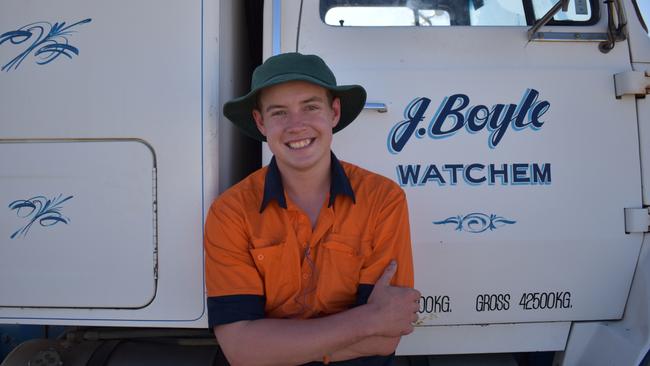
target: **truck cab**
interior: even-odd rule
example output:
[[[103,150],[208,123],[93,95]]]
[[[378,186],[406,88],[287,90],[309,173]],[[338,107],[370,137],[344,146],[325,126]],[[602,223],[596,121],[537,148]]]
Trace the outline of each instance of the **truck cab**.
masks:
[[[648,255],[650,156],[650,105],[645,98],[650,80],[650,38],[637,1],[555,0],[375,0],[171,1],[162,6],[156,1],[89,3],[78,0],[58,2],[6,0],[0,7],[0,185],[0,323],[131,329],[135,333],[154,327],[179,332],[207,327],[202,238],[206,210],[218,194],[272,158],[269,149],[241,135],[220,113],[224,102],[247,91],[252,65],[284,51],[320,55],[332,68],[340,84],[362,84],[368,92],[367,106],[354,123],[335,135],[333,149],[338,157],[393,179],[405,190],[409,205],[416,287],[422,294],[416,331],[402,340],[396,352],[399,356],[541,352],[554,352],[556,363],[567,365],[641,364],[649,349]]]

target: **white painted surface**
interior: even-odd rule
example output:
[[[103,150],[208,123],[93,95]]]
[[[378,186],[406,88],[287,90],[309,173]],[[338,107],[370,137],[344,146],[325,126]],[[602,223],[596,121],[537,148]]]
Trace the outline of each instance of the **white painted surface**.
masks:
[[[639,365],[650,350],[650,263],[648,236],[645,235],[643,244],[622,319],[617,321],[579,322],[573,324],[565,351],[557,356],[557,363],[563,365]],[[644,206],[648,204],[649,198],[648,182],[650,182],[650,153],[647,148],[650,140],[650,129],[647,124],[650,119],[650,102],[647,97],[637,99],[638,121]],[[630,44],[635,47],[632,52],[634,70],[641,71],[650,70],[650,56],[647,35],[632,17],[629,30]],[[631,17],[635,16],[630,5],[627,10]],[[642,7],[648,8],[647,3],[641,3]]]
[[[640,27],[632,20],[630,41],[634,49],[628,51],[626,42],[621,42],[608,54],[599,53],[596,43],[526,43],[525,28],[388,28],[380,29],[324,27],[312,2],[304,4],[298,52],[320,54],[333,68],[340,84],[360,83],[369,91],[368,102],[387,103],[389,114],[364,111],[357,121],[336,136],[334,149],[340,158],[355,162],[396,179],[395,165],[407,163],[461,163],[550,162],[553,167],[553,183],[545,186],[434,186],[405,186],[410,204],[416,265],[416,287],[433,296],[449,295],[453,313],[430,314],[424,324],[471,324],[454,326],[420,327],[399,346],[400,354],[419,354],[563,350],[568,334],[568,322],[496,324],[511,321],[611,319],[622,318],[643,235],[624,235],[623,207],[642,207],[642,201],[639,150],[645,167],[646,155],[638,141],[634,98],[614,99],[613,73],[631,70],[629,54],[639,63],[649,47],[647,35],[638,33]],[[405,119],[405,107],[416,97],[428,97],[433,101],[420,127],[427,127],[443,97],[458,93],[467,94],[474,104],[517,103],[525,88],[535,88],[551,105],[541,130],[509,131],[498,149],[487,149],[485,131],[472,135],[463,130],[447,139],[413,138],[398,156],[387,153],[386,142],[391,127]],[[608,353],[601,360],[611,360],[614,355],[631,349],[623,344],[632,331],[635,335],[634,351],[625,359],[640,361],[647,349],[647,316],[640,313],[620,322],[578,323],[569,348],[571,360],[565,365],[578,364],[593,348]],[[430,223],[451,208],[450,216],[489,208],[506,217],[517,215],[518,226],[507,226],[479,235],[434,229]],[[522,311],[519,301],[522,291],[547,290],[554,288],[572,292],[572,309]],[[512,294],[510,310],[503,312],[476,312],[476,296],[483,293]],[[644,273],[637,273],[634,309],[647,309],[645,294],[637,284],[646,282]],[[592,27],[549,27],[545,30],[605,32],[605,18]],[[605,329],[614,324],[620,329],[609,337],[589,337],[589,324]],[[644,99],[639,106],[640,140],[644,141],[646,113]],[[286,40],[282,33],[282,52],[295,51],[292,40]],[[284,2],[284,16],[299,6],[298,2]],[[605,345],[616,338],[621,347]],[[542,329],[549,324],[557,326],[556,331]],[[470,323],[492,323],[480,328]],[[271,153],[265,149],[266,163]]]
[[[402,338],[397,350],[397,355],[465,354],[470,353],[498,353],[521,352],[555,351],[564,349],[571,325],[569,322],[549,322],[547,323],[494,324],[476,325],[430,326],[416,328],[412,334]]]
[[[221,15],[219,2],[213,0],[169,1],[162,5],[156,1],[127,1],[93,2],[69,0],[61,2],[8,0],[0,4],[0,33],[12,31],[31,23],[43,21],[72,23],[89,17],[92,21],[75,27],[67,37],[70,45],[78,48],[79,54],[70,58],[63,56],[46,65],[37,65],[32,54],[16,69],[0,73],[0,139],[48,138],[101,139],[138,138],[149,144],[155,152],[157,161],[158,231],[158,284],[155,294],[148,292],[150,303],[140,301],[137,305],[146,307],[131,310],[89,309],[82,307],[102,303],[107,294],[96,297],[88,295],[88,302],[78,309],[31,308],[27,309],[0,307],[0,322],[12,323],[195,327],[208,326],[205,309],[202,236],[204,211],[217,193],[217,150],[220,91],[219,86],[219,23],[222,16],[230,22],[231,14]],[[113,273],[103,273],[84,267],[76,275],[91,282],[110,282]],[[24,45],[7,44],[0,45],[0,65],[4,64],[24,49]],[[78,196],[76,192],[69,192],[75,197],[70,206],[89,207],[96,198]],[[108,227],[128,217],[111,218],[110,212],[93,214]],[[136,167],[141,166],[138,156],[115,150],[114,154]],[[145,271],[151,274],[154,255],[150,254],[146,267],[128,268],[135,278]],[[136,228],[123,232],[116,231],[113,235],[129,236],[142,230],[139,223]],[[127,279],[127,274],[118,276],[125,286],[141,287]],[[52,184],[44,178],[41,182],[43,195]],[[80,226],[68,225],[62,228],[57,226],[50,229],[79,230]],[[137,246],[151,248],[151,237],[145,242],[137,241]],[[5,216],[9,202],[2,201],[0,210]],[[82,254],[73,252],[69,256],[79,255],[78,262],[89,262]],[[85,159],[84,152],[74,152],[77,161]],[[52,248],[66,246],[64,242],[52,241]],[[17,164],[26,162],[19,156],[13,156]],[[203,165],[209,175],[203,183]],[[112,272],[125,270],[117,264]],[[103,187],[97,186],[97,194],[103,193]],[[50,299],[34,299],[46,304]],[[135,194],[134,188],[128,187],[129,194]],[[92,173],[87,166],[83,174]],[[15,192],[18,199],[25,193]],[[134,221],[147,221],[140,216]],[[19,275],[30,275],[27,270]]]
[[[141,308],[154,299],[156,288],[155,271],[156,249],[154,219],[154,156],[147,146],[137,141],[107,141],[103,142],[42,142],[0,143],[0,168],[2,172],[3,188],[0,192],[0,202],[13,202],[12,210],[3,210],[0,222],[0,306],[33,307]]]
[[[626,43],[619,43],[607,56],[599,52],[596,43],[527,43],[525,27],[340,28],[323,25],[315,3],[304,3],[299,52],[320,54],[331,65],[341,84],[358,83],[367,88],[370,102],[387,103],[388,114],[366,111],[351,125],[336,136],[333,149],[340,157],[399,181],[398,166],[421,164],[423,170],[435,163],[447,183],[430,182],[403,185],[409,201],[417,287],[426,296],[448,298],[449,306],[421,314],[423,325],[435,325],[612,319],[621,318],[638,255],[642,234],[625,234],[623,207],[641,207],[640,163],[634,97],[614,98],[613,73],[631,69]],[[538,101],[551,103],[540,128],[508,129],[500,143],[492,149],[488,144],[489,134],[485,129],[471,134],[464,128],[447,138],[411,137],[401,152],[391,153],[387,146],[392,127],[407,118],[407,105],[416,98],[425,97],[432,101],[417,128],[432,129],[429,124],[446,98],[459,93],[468,96],[470,105],[518,104],[527,88],[539,91]],[[544,184],[469,184],[459,178],[457,184],[450,184],[450,173],[442,170],[444,164],[477,164],[551,164],[551,181]],[[516,222],[477,233],[455,230],[457,225],[432,223],[472,213],[494,214]],[[519,303],[525,293],[554,293],[543,297],[562,297],[549,309],[528,309]],[[509,296],[509,309],[482,312],[477,302],[482,294]],[[582,31],[604,31],[604,21],[593,27],[582,27]],[[450,129],[454,121],[449,117],[443,126]],[[475,177],[487,174],[475,169]],[[469,106],[461,111],[467,117]]]
[[[559,364],[567,366],[576,365],[604,366],[609,365],[640,365],[644,357],[650,350],[650,244],[646,236],[643,246],[623,319],[619,321],[581,322],[573,323],[565,352],[561,353],[558,358]]]
[[[631,57],[633,62],[648,62],[650,59],[650,48],[648,32],[641,27],[641,22],[635,8],[631,2],[632,1],[624,1],[625,9],[628,18],[627,33],[631,47]],[[639,7],[640,15],[647,26],[650,25],[650,2],[642,0],[635,0]]]

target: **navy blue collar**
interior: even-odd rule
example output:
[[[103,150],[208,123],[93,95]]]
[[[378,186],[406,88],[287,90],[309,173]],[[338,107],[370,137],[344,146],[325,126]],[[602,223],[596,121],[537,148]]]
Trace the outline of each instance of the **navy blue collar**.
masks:
[[[279,206],[286,209],[287,205],[280,172],[276,162],[275,157],[273,157],[268,167],[265,179],[264,190],[264,194],[259,213],[263,212],[271,200],[276,200]],[[356,203],[354,192],[347,176],[340,162],[332,152],[331,154],[331,173],[330,194],[328,207],[332,206],[337,195],[345,195],[351,198],[353,203]]]

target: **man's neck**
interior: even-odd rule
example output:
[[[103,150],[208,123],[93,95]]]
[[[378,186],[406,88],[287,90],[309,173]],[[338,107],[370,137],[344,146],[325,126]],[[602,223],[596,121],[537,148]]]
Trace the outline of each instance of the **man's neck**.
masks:
[[[302,210],[309,216],[312,226],[315,227],[320,209],[327,198],[330,190],[331,178],[331,160],[329,157],[321,162],[307,170],[299,171],[278,165],[282,179],[283,186],[290,199]]]

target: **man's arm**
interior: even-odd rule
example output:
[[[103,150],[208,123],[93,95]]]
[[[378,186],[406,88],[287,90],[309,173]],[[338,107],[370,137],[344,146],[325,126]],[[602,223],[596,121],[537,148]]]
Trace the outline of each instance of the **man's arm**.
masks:
[[[393,343],[385,340],[400,337],[413,331],[413,324],[417,319],[419,292],[414,289],[390,286],[390,281],[398,266],[394,261],[387,268],[376,284],[367,304],[356,307],[340,313],[321,318],[301,320],[297,319],[262,319],[250,321],[242,321],[215,327],[215,334],[228,360],[234,365],[275,365],[298,364],[322,360],[324,355],[330,355],[333,360],[341,360],[388,352]]]
[[[391,283],[395,286],[413,287],[413,269],[410,238],[410,228],[408,220],[408,209],[405,196],[401,189],[392,189],[388,192],[381,192],[381,206],[374,232],[373,254],[365,264],[361,274],[361,280],[362,284],[359,289],[357,304],[367,303],[370,296],[374,296],[372,283],[383,273],[386,265],[392,258],[398,262],[401,269],[392,279]],[[387,355],[394,353],[402,337],[369,337],[361,341],[338,351],[332,355],[331,360],[336,361],[366,356]]]
[[[362,357],[375,356],[388,356],[394,353],[402,337],[371,336],[363,339],[363,340],[334,352],[329,359],[332,361],[343,361]]]

